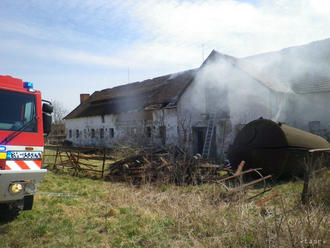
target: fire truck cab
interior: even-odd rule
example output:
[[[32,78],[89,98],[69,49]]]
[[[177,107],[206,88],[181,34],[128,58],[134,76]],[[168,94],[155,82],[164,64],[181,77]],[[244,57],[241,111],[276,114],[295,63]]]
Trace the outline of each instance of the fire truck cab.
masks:
[[[43,102],[40,91],[33,89],[33,84],[8,76],[0,76],[0,206],[0,210],[4,208],[15,208],[21,210],[28,210],[32,209],[33,201],[33,196],[36,191],[36,184],[42,180],[47,170],[42,168],[42,160],[44,149],[44,133],[49,133],[52,120],[51,115],[53,108],[50,102]]]

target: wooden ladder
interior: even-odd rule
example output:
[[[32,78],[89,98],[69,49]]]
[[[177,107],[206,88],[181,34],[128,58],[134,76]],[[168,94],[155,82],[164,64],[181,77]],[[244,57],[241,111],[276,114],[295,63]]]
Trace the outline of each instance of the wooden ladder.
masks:
[[[209,158],[212,142],[214,130],[215,124],[215,118],[216,114],[214,113],[210,113],[208,123],[205,140],[203,148],[202,157],[203,159],[207,159]]]

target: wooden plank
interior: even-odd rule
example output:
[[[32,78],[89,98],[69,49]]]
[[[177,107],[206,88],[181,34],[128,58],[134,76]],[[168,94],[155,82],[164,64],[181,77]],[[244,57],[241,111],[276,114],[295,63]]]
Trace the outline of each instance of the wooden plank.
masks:
[[[106,154],[106,150],[104,149],[103,163],[102,166],[102,179],[104,176],[104,170],[105,166]]]
[[[237,176],[241,174],[244,166],[245,166],[245,161],[241,161],[241,162],[238,167],[235,173],[234,172],[234,176]]]
[[[261,168],[253,168],[242,172],[242,173],[235,175],[231,176],[218,180],[214,181],[214,183],[221,183],[228,180],[236,178],[239,176],[255,171],[258,171],[263,169]]]
[[[264,181],[272,177],[273,176],[269,175],[267,176],[266,176],[262,178],[257,179],[248,183],[235,188],[230,189],[229,191],[232,192],[236,192],[241,190],[245,188],[253,185],[259,182]]]
[[[278,196],[278,192],[273,192],[272,194],[261,200],[255,203],[256,206],[260,206],[265,204],[267,202],[273,198],[277,197]],[[264,193],[263,191],[262,193]]]
[[[221,168],[221,166],[220,165],[212,164],[201,164],[197,166],[200,168],[204,168],[209,169],[207,168],[216,169]]]
[[[241,162],[238,167],[235,173],[234,172],[234,176],[237,176],[239,180],[239,184],[242,185],[243,183],[243,175],[241,174],[243,170],[243,168],[245,165],[245,161],[241,161]]]
[[[99,167],[99,165],[95,165],[87,163],[81,162],[80,160],[79,164],[87,167],[95,167],[93,168]]]

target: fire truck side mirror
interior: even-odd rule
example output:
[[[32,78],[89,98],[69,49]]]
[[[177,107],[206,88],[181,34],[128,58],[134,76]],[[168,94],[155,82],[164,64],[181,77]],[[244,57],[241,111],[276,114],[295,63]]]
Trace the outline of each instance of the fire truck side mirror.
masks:
[[[42,108],[42,112],[45,112],[49,114],[53,113],[53,105],[52,105],[48,103],[43,103]]]
[[[43,103],[42,107],[43,125],[44,133],[47,134],[51,131],[52,118],[53,106],[49,103]]]

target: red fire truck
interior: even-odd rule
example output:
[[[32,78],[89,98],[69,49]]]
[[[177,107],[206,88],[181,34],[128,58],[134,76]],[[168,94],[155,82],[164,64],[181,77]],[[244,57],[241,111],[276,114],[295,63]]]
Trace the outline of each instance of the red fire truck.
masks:
[[[30,82],[23,82],[22,80],[14,78],[10,76],[0,76],[0,210],[9,209],[28,210],[32,209],[33,201],[33,196],[36,191],[36,184],[42,180],[47,170],[42,168],[42,159],[44,148],[44,134],[49,133],[52,120],[51,115],[53,108],[50,102],[42,100],[40,91],[33,89],[33,84]]]

